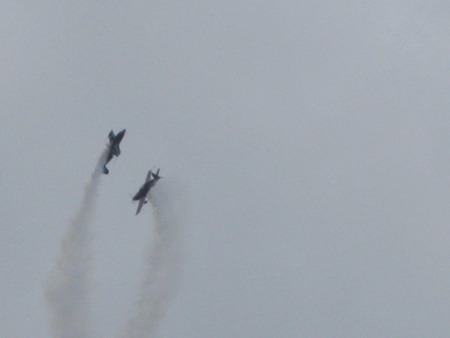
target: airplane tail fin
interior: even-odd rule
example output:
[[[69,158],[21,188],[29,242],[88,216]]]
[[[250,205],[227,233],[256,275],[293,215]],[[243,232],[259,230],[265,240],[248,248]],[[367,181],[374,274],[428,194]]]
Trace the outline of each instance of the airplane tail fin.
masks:
[[[154,179],[159,179],[163,177],[159,176],[160,169],[158,169],[156,173],[151,173],[151,174]]]

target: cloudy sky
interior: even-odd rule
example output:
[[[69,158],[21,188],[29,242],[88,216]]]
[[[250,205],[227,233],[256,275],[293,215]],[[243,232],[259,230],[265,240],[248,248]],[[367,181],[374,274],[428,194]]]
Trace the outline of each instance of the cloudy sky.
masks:
[[[166,247],[176,258],[165,265],[174,271],[166,280],[167,303],[152,334],[158,337],[447,337],[450,332],[450,194],[450,113],[450,43],[449,4],[444,1],[377,1],[375,5],[352,1],[150,1],[4,2],[0,4],[0,112],[1,116],[0,215],[0,335],[6,337],[50,337],[52,310],[44,298],[50,273],[60,255],[61,241],[80,208],[84,191],[111,130],[127,129],[121,156],[110,163],[110,175],[100,177],[93,221],[89,222],[93,263],[88,297],[90,337],[122,337],[135,313],[144,277],[152,274],[147,261],[157,240],[158,219],[147,205],[137,217],[131,200],[150,168],[161,168],[162,179],[152,192],[164,215],[160,225],[171,227],[178,245]]]

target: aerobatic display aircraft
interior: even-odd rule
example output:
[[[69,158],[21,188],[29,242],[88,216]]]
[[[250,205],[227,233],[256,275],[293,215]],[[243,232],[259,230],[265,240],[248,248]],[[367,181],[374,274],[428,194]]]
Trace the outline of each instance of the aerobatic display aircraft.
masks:
[[[108,163],[113,157],[114,156],[118,157],[121,153],[120,148],[119,146],[126,131],[126,129],[125,129],[121,131],[116,135],[114,133],[112,129],[108,136],[109,139],[108,152],[105,163],[103,167],[103,171],[104,175],[109,173],[109,170],[105,167]]]
[[[139,200],[138,209],[137,207],[136,215],[139,213],[142,207],[146,202],[147,204],[147,196],[152,187],[156,184],[158,180],[163,178],[159,176],[160,169],[158,169],[156,173],[152,173],[151,169],[147,175],[145,182],[138,191],[133,198],[134,202],[135,201]]]

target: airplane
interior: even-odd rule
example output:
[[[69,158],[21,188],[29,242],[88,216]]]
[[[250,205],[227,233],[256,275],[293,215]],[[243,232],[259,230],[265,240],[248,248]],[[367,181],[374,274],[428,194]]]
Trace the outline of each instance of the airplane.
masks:
[[[125,129],[121,131],[116,135],[114,133],[112,129],[108,136],[109,140],[109,148],[105,163],[103,167],[103,173],[108,175],[109,171],[106,167],[107,164],[113,157],[114,156],[118,157],[119,156],[121,152],[119,146],[126,131],[126,129]]]
[[[147,195],[151,189],[157,182],[157,181],[163,177],[159,176],[160,169],[158,169],[156,173],[152,173],[151,169],[147,175],[145,182],[138,191],[133,198],[134,202],[135,201],[139,200],[139,202],[136,214],[137,215],[140,211],[142,207],[146,202],[147,204]]]

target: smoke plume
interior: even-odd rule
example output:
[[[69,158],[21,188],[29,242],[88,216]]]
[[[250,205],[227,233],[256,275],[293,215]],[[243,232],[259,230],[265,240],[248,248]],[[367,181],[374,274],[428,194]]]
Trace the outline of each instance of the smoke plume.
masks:
[[[85,188],[81,205],[71,222],[65,236],[62,240],[60,254],[52,271],[46,287],[46,299],[50,307],[52,319],[52,333],[54,337],[65,337],[70,338],[89,337],[89,308],[88,304],[90,279],[93,262],[91,251],[92,234],[90,226],[93,216],[102,169],[107,153],[106,148],[101,155],[89,181]]]
[[[136,314],[129,320],[127,330],[125,337],[134,338],[153,337],[158,326],[166,313],[169,301],[173,298],[178,278],[180,263],[180,253],[181,249],[180,244],[181,226],[183,217],[180,208],[180,203],[176,204],[172,198],[174,196],[168,193],[167,186],[164,187],[167,189],[160,189],[154,197],[150,198],[149,203],[152,209],[153,223],[152,241],[146,259],[146,265],[143,282],[138,296],[137,309]]]

